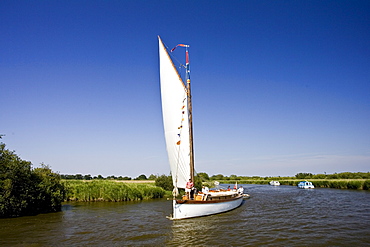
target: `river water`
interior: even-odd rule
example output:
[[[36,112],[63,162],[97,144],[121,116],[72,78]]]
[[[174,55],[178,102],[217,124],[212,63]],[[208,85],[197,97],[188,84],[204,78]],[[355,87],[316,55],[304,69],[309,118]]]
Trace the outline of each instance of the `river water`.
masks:
[[[306,190],[291,186],[242,185],[251,196],[250,199],[245,200],[241,207],[227,213],[205,217],[173,221],[166,218],[172,211],[172,202],[165,199],[138,202],[106,203],[101,202],[87,203],[68,203],[64,205],[62,212],[8,219],[0,219],[0,246],[143,246],[313,246],[370,246],[370,191],[363,191],[328,189],[320,189]]]

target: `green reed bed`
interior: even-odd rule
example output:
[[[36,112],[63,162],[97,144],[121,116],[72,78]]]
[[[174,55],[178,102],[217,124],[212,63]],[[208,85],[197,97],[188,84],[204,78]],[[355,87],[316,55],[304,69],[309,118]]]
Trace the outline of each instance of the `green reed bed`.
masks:
[[[77,180],[65,180],[64,182],[67,189],[67,200],[72,201],[110,201],[114,202],[123,201],[130,201],[150,199],[158,198],[162,198],[165,194],[165,190],[152,184],[128,183],[112,181],[100,180],[87,181]]]
[[[324,188],[350,189],[366,190],[370,190],[370,180],[366,179],[309,179],[307,180],[313,183],[315,187]],[[269,184],[270,180],[237,180],[238,184]],[[303,180],[297,179],[294,179],[290,180],[276,180],[279,181],[281,185],[286,185],[297,186],[300,181],[305,181]],[[226,183],[233,184],[237,181],[233,181],[229,180],[231,181],[222,181],[222,183]]]
[[[364,180],[360,179],[356,180],[348,179],[344,179],[340,180],[314,180],[310,181],[317,187],[326,188],[348,189],[352,189],[369,190],[370,186],[370,180]]]
[[[362,179],[308,179],[308,181],[312,182],[316,188],[328,188],[347,189],[369,190],[370,186],[370,180]],[[300,181],[306,181],[304,180],[279,180],[280,184],[283,185],[288,185],[297,186]]]

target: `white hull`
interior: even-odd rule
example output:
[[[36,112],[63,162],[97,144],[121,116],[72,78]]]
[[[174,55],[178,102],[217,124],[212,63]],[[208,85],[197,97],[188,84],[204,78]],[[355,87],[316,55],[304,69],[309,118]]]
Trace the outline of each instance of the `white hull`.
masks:
[[[308,189],[313,189],[314,187],[315,186],[311,183],[313,182],[304,181],[300,182],[297,186],[299,187],[297,188]]]
[[[211,201],[190,201],[190,203],[186,203],[186,201],[181,201],[173,200],[173,214],[171,219],[181,219],[197,217],[205,216],[209,215],[216,214],[232,210],[238,207],[242,204],[243,200],[243,196],[239,196],[231,200]]]
[[[298,188],[305,189],[313,189],[314,188],[313,184],[312,186],[298,186]]]
[[[278,181],[270,181],[270,185],[275,186],[280,186],[280,182]]]

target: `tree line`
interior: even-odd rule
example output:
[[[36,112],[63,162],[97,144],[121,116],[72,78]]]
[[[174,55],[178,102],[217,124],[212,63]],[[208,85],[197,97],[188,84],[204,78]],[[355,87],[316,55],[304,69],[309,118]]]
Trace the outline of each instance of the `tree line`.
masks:
[[[278,180],[301,179],[370,179],[370,172],[341,172],[343,173],[325,174],[299,173],[294,176],[282,176],[284,177],[279,176],[275,177],[271,176],[264,177],[256,176],[239,176],[235,175],[225,176],[221,174],[214,175],[212,176],[208,176],[208,174],[204,173],[198,173],[198,176],[201,176],[203,179],[208,180],[214,181],[215,180],[231,180],[235,181],[240,180]]]
[[[133,178],[126,176],[118,176],[110,175],[112,176],[103,177],[102,175],[92,176],[89,174],[85,175],[79,174],[72,175],[66,174],[60,174],[61,178],[67,180],[154,180],[158,177],[157,176],[152,174],[148,177],[144,174],[142,174],[135,178]]]
[[[303,173],[299,173],[294,176],[298,179],[370,179],[370,172],[358,172],[354,173],[350,172],[341,172],[343,173],[325,174],[321,174]]]
[[[210,181],[226,181],[233,180],[231,181],[246,180],[278,180],[301,179],[370,179],[370,172],[358,172],[354,173],[350,172],[346,172],[330,174],[321,174],[303,173],[299,173],[294,176],[268,176],[264,177],[258,176],[241,176],[233,175],[227,176],[220,174],[210,176],[204,172],[200,172],[195,175],[203,182]],[[159,178],[162,179],[164,175],[157,175],[151,174],[148,178],[144,173],[135,178],[111,175],[111,176],[104,177],[100,175],[92,177],[91,175],[84,175],[80,174],[70,175],[62,174],[61,177],[62,179],[71,180],[92,180],[96,179],[101,180],[155,180]]]

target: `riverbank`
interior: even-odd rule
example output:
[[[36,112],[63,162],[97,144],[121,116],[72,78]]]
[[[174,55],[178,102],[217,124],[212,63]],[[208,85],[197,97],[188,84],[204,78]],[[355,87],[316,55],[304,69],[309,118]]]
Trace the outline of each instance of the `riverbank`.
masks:
[[[155,181],[149,180],[63,180],[62,182],[65,186],[67,190],[66,201],[80,201],[84,202],[101,201],[109,201],[113,202],[126,201],[132,201],[152,199],[167,197],[171,197],[171,192],[159,187],[155,186]],[[370,189],[370,179],[308,179],[313,183],[316,188],[328,188],[345,189],[366,190]],[[239,184],[269,184],[270,180],[264,180],[220,180],[219,182],[223,184],[235,184],[236,182]],[[284,179],[280,180],[275,178],[274,180],[279,181],[281,185],[287,185],[296,186],[302,179]]]
[[[67,189],[66,201],[81,201],[85,202],[92,201],[111,201],[115,202],[122,201],[133,201],[159,198],[163,198],[166,192],[165,190],[159,187],[155,186],[153,181],[142,181],[136,180],[132,181],[102,180],[64,180],[62,181]]]
[[[370,190],[370,179],[308,179],[308,181],[312,182],[315,187],[324,188],[350,189],[365,190]],[[235,184],[236,182],[239,184],[269,184],[270,180],[221,180],[220,183],[231,184]],[[288,180],[284,179],[280,180],[275,178],[274,180],[279,181],[281,185],[287,185],[296,186],[299,182],[305,180],[299,179],[292,179]]]

